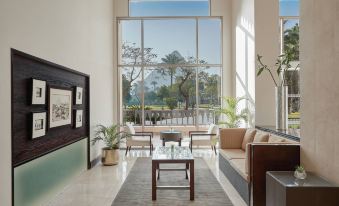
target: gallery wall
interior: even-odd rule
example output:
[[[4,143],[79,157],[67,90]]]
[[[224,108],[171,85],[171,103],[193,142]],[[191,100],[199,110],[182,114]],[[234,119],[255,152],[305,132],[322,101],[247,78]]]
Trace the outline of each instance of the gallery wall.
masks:
[[[114,101],[116,96],[114,87],[116,87],[112,77],[114,75],[113,70],[113,25],[112,21],[114,17],[113,7],[113,1],[109,0],[94,1],[88,0],[61,0],[57,1],[47,0],[29,0],[25,1],[13,0],[0,0],[0,80],[1,84],[0,89],[0,114],[1,118],[0,131],[0,205],[11,205],[11,113],[11,90],[10,83],[11,71],[10,48],[14,48],[39,57],[90,75],[91,81],[90,89],[91,91],[91,117],[90,122],[92,126],[91,130],[92,134],[97,123],[110,124],[115,120],[113,115],[114,111],[117,107]],[[100,153],[100,145],[91,148],[91,159],[96,158]],[[85,148],[80,146],[78,151],[80,155]],[[62,187],[69,182],[66,182],[58,188]],[[79,171],[74,174],[78,175]],[[45,156],[47,158],[51,156]]]
[[[301,161],[308,171],[312,171],[324,178],[339,184],[339,91],[339,83],[338,79],[339,73],[339,26],[338,22],[339,16],[339,1],[301,0],[300,35],[300,59],[302,67],[301,74]]]

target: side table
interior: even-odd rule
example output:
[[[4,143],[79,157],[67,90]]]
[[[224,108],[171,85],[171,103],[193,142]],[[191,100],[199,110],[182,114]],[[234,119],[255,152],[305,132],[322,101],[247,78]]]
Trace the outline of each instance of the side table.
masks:
[[[307,178],[304,180],[296,180],[293,171],[272,171],[266,173],[266,205],[269,206],[335,206],[339,206],[339,187],[311,173],[307,173]]]

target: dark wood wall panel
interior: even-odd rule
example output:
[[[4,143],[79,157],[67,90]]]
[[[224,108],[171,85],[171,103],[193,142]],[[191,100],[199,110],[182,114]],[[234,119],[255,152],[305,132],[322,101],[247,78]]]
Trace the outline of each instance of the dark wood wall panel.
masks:
[[[80,140],[86,138],[89,146],[89,131],[90,125],[89,114],[89,76],[85,74],[64,67],[38,58],[13,49],[11,57],[12,65],[12,162],[14,167],[53,151]],[[72,124],[49,129],[47,123],[46,135],[35,139],[31,139],[31,116],[32,112],[46,112],[48,120],[48,87],[61,87],[67,89],[72,89],[74,95],[76,85],[83,88],[83,105],[76,105],[72,100],[72,109],[83,109],[83,126],[80,128],[74,128],[74,114],[72,110]],[[31,98],[32,78],[43,80],[47,82],[46,93],[46,105],[31,105]]]

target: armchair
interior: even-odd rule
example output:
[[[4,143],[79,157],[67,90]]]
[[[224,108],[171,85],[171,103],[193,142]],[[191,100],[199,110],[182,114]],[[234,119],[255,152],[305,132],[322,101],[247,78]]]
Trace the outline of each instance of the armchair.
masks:
[[[218,138],[219,135],[218,126],[214,124],[210,124],[209,129],[206,131],[191,131],[189,132],[190,142],[190,148],[192,153],[192,147],[195,146],[211,146],[212,151],[214,151],[216,155],[216,145]]]
[[[152,140],[153,136],[153,132],[136,132],[132,124],[126,124],[127,133],[129,134],[126,141],[126,151],[125,155],[127,155],[127,152],[130,151],[131,147],[134,146],[142,146],[140,147],[149,146],[150,148],[150,154],[152,154],[153,147]],[[147,138],[148,137],[150,138]]]

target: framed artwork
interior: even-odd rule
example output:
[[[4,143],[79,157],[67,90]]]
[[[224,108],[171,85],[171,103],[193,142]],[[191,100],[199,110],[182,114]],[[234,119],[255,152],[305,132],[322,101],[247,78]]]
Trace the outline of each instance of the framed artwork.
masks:
[[[46,82],[41,80],[33,79],[32,80],[32,105],[41,105],[46,103]]]
[[[46,112],[41,112],[37,113],[33,113],[32,116],[32,139],[33,139],[47,135],[46,134]]]
[[[83,126],[83,110],[75,110],[75,128],[79,128]]]
[[[71,124],[72,120],[72,92],[71,90],[52,88],[50,88],[49,93],[49,127],[52,128]]]
[[[76,105],[81,105],[83,101],[83,88],[81,87],[76,87],[75,98]]]

